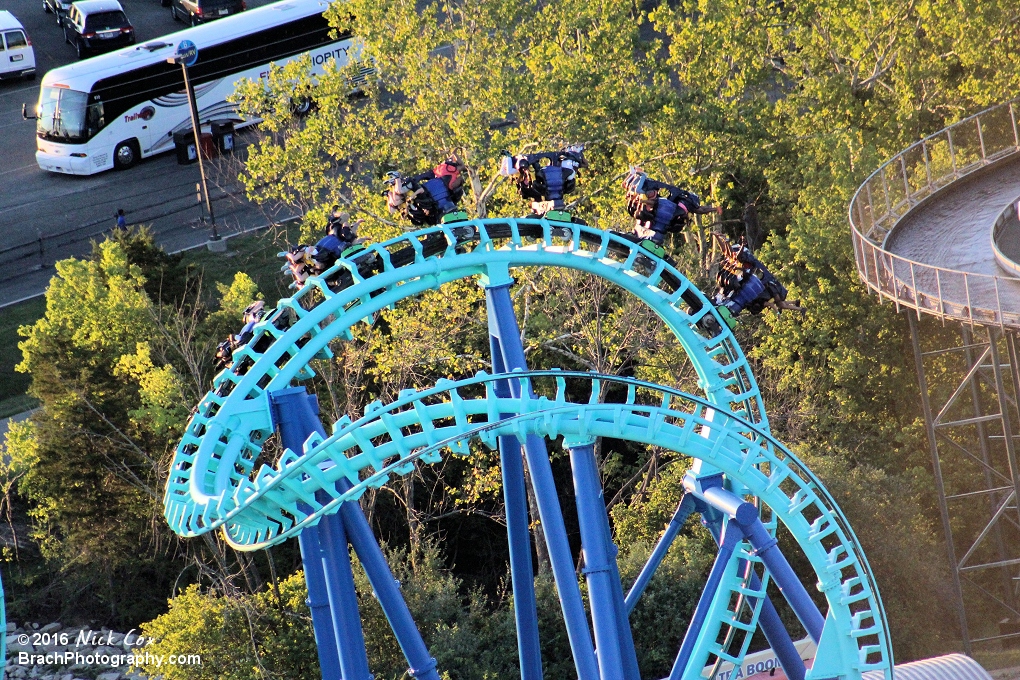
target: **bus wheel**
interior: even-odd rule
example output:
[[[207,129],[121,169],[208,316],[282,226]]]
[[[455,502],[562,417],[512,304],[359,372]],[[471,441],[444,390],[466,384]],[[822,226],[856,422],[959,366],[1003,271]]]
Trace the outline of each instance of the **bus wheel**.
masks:
[[[114,165],[116,169],[121,170],[127,169],[135,165],[139,158],[139,153],[136,141],[132,140],[120,142],[116,147],[114,153]]]
[[[87,56],[87,52],[82,40],[80,38],[75,40],[75,45],[78,59],[82,59]]]
[[[173,20],[179,22],[182,20],[177,12],[176,5],[171,1],[170,7]]]
[[[50,8],[47,2],[44,0],[43,4],[43,8],[45,13],[50,13]]]
[[[308,115],[312,108],[312,100],[308,97],[300,97],[291,100],[291,108],[292,114],[298,117],[303,117]]]

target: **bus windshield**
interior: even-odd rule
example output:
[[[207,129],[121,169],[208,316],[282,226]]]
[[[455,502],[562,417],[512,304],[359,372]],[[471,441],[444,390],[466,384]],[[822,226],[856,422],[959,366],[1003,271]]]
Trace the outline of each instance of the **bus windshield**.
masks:
[[[49,141],[67,143],[83,143],[98,130],[97,121],[87,120],[95,116],[87,115],[87,93],[64,88],[42,87],[39,101],[37,127],[38,136]]]

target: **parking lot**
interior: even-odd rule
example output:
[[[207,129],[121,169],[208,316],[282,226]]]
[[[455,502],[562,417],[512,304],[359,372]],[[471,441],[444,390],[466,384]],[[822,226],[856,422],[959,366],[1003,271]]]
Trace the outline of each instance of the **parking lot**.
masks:
[[[11,11],[24,25],[34,48],[38,72],[35,81],[0,81],[0,180],[0,248],[50,240],[46,237],[78,229],[82,234],[113,226],[113,215],[119,207],[126,211],[129,223],[151,224],[159,240],[173,250],[205,241],[208,230],[201,224],[195,186],[199,179],[197,165],[179,166],[171,153],[144,160],[136,167],[123,172],[111,171],[86,177],[53,174],[39,169],[35,161],[35,122],[22,120],[22,102],[32,111],[38,98],[39,83],[46,71],[77,60],[74,48],[66,42],[53,14],[44,12],[42,0],[4,0],[3,8]],[[246,201],[236,179],[238,156],[212,163],[214,205],[221,234],[260,225],[280,216],[267,214]],[[159,0],[120,0],[140,43],[186,28],[171,18],[169,7],[161,7]],[[41,291],[53,271],[0,271],[0,304]],[[248,0],[249,8],[268,4],[268,0]],[[88,251],[87,239],[81,242],[80,252]],[[243,155],[243,134],[238,141]]]

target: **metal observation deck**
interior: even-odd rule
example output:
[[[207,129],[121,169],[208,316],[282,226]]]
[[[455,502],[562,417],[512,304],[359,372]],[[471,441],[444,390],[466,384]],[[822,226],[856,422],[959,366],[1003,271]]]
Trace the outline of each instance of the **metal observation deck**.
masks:
[[[917,142],[882,165],[860,187],[850,203],[849,216],[857,269],[863,282],[881,298],[907,309],[924,415],[964,648],[969,654],[973,645],[1020,637],[1020,466],[1017,458],[1020,386],[1017,333],[1020,328],[1020,144],[1017,118],[1019,99],[982,111]],[[959,324],[960,344],[952,347],[931,347],[933,341],[922,337],[921,314]]]
[[[893,660],[887,621],[868,562],[848,522],[820,481],[770,434],[761,396],[744,354],[707,299],[673,265],[618,234],[583,225],[534,219],[489,219],[454,223],[410,233],[340,260],[265,317],[199,405],[176,452],[164,498],[166,520],[183,537],[219,530],[237,550],[254,550],[299,537],[323,678],[368,679],[370,675],[347,546],[357,554],[416,678],[440,678],[357,500],[362,492],[448,455],[469,456],[481,446],[499,449],[522,680],[540,680],[542,673],[524,470],[527,465],[560,602],[577,676],[582,680],[641,680],[629,617],[688,517],[698,514],[720,548],[668,678],[696,680],[709,668],[741,663],[760,629],[791,680],[860,679],[866,671],[891,680]],[[392,404],[371,403],[356,421],[345,417],[324,431],[314,397],[296,383],[314,377],[316,360],[332,356],[331,343],[351,339],[351,327],[404,300],[468,276],[485,288],[493,372],[419,391],[405,390]],[[562,267],[588,272],[615,284],[650,307],[672,332],[697,372],[702,396],[619,376],[528,368],[510,294],[513,268]],[[684,498],[636,582],[624,592],[593,446],[599,436],[652,444],[692,457],[697,462],[684,480]],[[569,451],[589,606],[585,605],[546,446],[558,440]],[[811,597],[774,537],[780,523],[795,541],[820,595]],[[808,669],[792,641],[802,628],[818,647],[814,664]],[[285,449],[278,461],[255,466],[264,444],[276,432]],[[776,607],[787,607],[800,623],[788,628]],[[783,595],[774,604],[770,583]]]

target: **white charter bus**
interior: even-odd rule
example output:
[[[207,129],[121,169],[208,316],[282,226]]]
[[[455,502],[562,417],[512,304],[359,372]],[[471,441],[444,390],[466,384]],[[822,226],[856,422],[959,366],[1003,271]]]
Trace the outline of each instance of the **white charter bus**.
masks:
[[[182,40],[190,40],[198,46],[198,62],[188,70],[195,92],[201,123],[230,121],[239,127],[259,122],[241,119],[234,106],[226,101],[238,80],[266,78],[271,61],[280,64],[309,53],[315,75],[319,75],[330,58],[342,67],[358,51],[348,31],[333,39],[324,13],[329,3],[324,0],[285,0],[226,18],[49,71],[42,80],[37,113],[37,162],[43,170],[84,176],[113,168],[129,168],[143,158],[173,149],[173,133],[192,128],[180,65],[166,62]],[[372,70],[364,67],[359,78]]]

